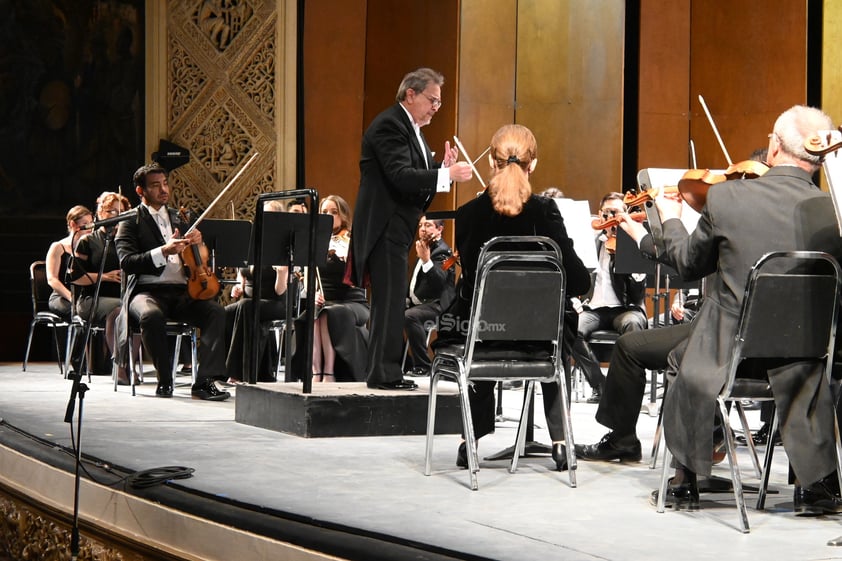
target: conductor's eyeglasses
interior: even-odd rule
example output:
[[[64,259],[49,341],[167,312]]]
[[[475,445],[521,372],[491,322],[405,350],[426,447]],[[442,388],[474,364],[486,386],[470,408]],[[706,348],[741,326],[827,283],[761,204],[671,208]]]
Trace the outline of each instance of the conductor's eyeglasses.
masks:
[[[442,100],[438,98],[430,96],[423,92],[419,93],[428,99],[434,109],[441,107],[442,103]]]

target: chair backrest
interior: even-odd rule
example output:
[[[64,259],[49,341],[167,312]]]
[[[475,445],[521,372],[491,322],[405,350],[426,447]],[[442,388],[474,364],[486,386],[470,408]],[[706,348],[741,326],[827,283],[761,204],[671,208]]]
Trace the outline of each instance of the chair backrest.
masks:
[[[523,345],[537,346],[544,345],[552,350],[553,360],[559,360],[562,341],[565,279],[560,250],[551,239],[537,236],[493,238],[480,251],[476,281],[468,327],[465,351],[465,363],[469,371],[478,344],[492,342],[508,342],[513,350]]]
[[[739,364],[745,359],[754,358],[812,359],[826,361],[828,374],[832,364],[838,316],[839,296],[842,289],[842,271],[834,258],[827,253],[807,251],[770,252],[760,258],[749,273],[733,351],[729,365],[729,379],[725,390],[732,388]]]
[[[39,312],[49,311],[49,300],[52,290],[47,281],[46,266],[46,261],[35,261],[30,266],[30,278],[32,299],[33,311],[33,316]]]

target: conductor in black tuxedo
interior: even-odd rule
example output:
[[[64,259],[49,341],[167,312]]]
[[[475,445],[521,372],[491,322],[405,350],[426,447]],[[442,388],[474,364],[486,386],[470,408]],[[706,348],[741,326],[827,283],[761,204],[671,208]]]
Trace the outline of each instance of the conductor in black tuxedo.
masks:
[[[353,284],[371,289],[371,318],[366,379],[368,387],[395,390],[413,390],[418,386],[412,381],[404,380],[401,368],[405,299],[408,280],[408,255],[420,217],[430,205],[435,193],[449,191],[451,181],[468,181],[472,176],[470,164],[456,161],[459,153],[446,142],[442,164],[437,163],[420,129],[429,123],[441,105],[441,87],[445,80],[440,73],[428,68],[420,68],[405,75],[397,91],[396,102],[375,118],[363,135],[360,164],[361,178],[355,210],[346,276]]]
[[[136,220],[127,220],[120,223],[115,239],[116,247],[122,270],[128,275],[123,308],[128,311],[128,316],[140,329],[144,345],[152,357],[158,376],[156,396],[165,398],[173,396],[172,364],[165,326],[168,319],[185,322],[200,329],[199,362],[196,381],[191,390],[193,399],[222,401],[230,397],[230,393],[219,390],[213,380],[226,375],[225,364],[225,311],[215,300],[194,300],[188,294],[186,277],[180,256],[181,252],[192,244],[202,243],[201,234],[197,229],[183,236],[188,227],[176,210],[168,207],[170,192],[166,170],[158,164],[154,163],[139,168],[134,174],[133,183],[142,203],[138,208]]]
[[[451,248],[442,238],[444,224],[443,220],[430,220],[423,215],[419,223],[418,238],[415,243],[418,258],[409,285],[404,327],[409,351],[412,359],[412,368],[407,371],[408,375],[421,376],[430,375],[431,363],[427,348],[427,335],[430,324],[434,325],[442,311],[448,307],[455,297],[455,271],[453,267],[445,269],[444,263],[452,254]]]

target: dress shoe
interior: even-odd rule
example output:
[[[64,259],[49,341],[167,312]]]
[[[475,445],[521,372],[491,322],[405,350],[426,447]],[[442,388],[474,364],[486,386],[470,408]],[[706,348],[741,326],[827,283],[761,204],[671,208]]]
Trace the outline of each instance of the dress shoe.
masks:
[[[171,383],[158,383],[155,394],[157,396],[155,397],[170,398],[173,396],[173,387]]]
[[[367,386],[372,389],[391,390],[415,390],[419,386],[414,382],[410,380],[400,379],[401,380],[386,382],[368,382]]]
[[[587,403],[596,404],[600,403],[601,397],[601,388],[594,388],[591,395],[586,401]]]
[[[611,461],[618,460],[621,462],[637,462],[641,460],[642,456],[640,441],[635,437],[633,441],[629,438],[629,444],[621,444],[616,441],[620,440],[615,436],[613,432],[608,432],[597,444],[587,445],[575,445],[575,452],[577,457],[586,460]]]
[[[665,499],[665,507],[680,510],[683,508],[690,510],[699,510],[699,493],[695,475],[693,475],[685,481],[681,483],[674,483],[675,478],[670,478],[668,484]],[[650,495],[650,505],[657,506],[659,490],[654,490]]]
[[[456,466],[460,468],[467,469],[469,464],[468,463],[466,446],[466,442],[462,442],[459,446],[457,453]]]
[[[552,459],[554,460],[557,471],[564,471],[568,469],[568,465],[565,445],[560,443],[554,443],[552,449]]]
[[[842,513],[842,500],[832,488],[839,485],[831,485],[828,481],[828,477],[808,487],[796,486],[794,492],[794,512],[799,515],[817,515]],[[833,473],[831,477],[835,478],[837,474]]]
[[[230,393],[226,391],[220,391],[212,379],[207,381],[201,382],[193,386],[191,392],[192,399],[198,399],[210,401],[224,401],[230,397]]]
[[[422,367],[414,367],[405,373],[405,374],[409,376],[418,377],[430,377],[430,369]]]
[[[770,424],[766,421],[757,432],[752,434],[752,439],[755,446],[762,446],[766,445],[770,428]],[[772,441],[775,446],[778,446],[782,444],[779,430],[776,430]],[[747,445],[746,438],[743,434],[736,438],[737,443],[741,445]]]

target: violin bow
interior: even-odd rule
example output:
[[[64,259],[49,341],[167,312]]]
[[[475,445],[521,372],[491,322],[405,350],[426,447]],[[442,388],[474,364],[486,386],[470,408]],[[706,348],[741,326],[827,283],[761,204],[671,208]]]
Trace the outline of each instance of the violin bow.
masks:
[[[228,183],[226,186],[208,206],[193,224],[182,236],[185,236],[194,230],[225,194],[234,184],[240,176],[249,166],[259,154],[259,152],[255,152],[245,164],[234,176]]]
[[[467,153],[464,147],[460,141],[457,136],[454,135],[453,138],[458,148],[462,153],[466,160],[469,165],[484,189],[487,187],[480,174],[474,164],[476,160],[473,161]],[[490,150],[490,146],[476,159],[478,160],[486,153]]]
[[[729,167],[733,164],[732,160],[726,148],[709,110],[701,93],[698,97],[703,109],[712,128],[716,138],[726,158]]]

